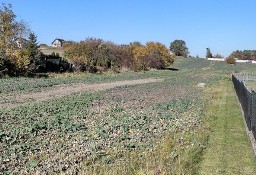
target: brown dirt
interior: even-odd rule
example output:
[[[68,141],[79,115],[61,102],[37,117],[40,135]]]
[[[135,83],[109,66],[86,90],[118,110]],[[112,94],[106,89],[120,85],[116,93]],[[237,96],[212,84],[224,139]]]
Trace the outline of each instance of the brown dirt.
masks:
[[[55,86],[52,90],[40,92],[21,94],[17,95],[13,95],[7,96],[11,99],[14,99],[12,103],[3,103],[5,102],[0,103],[0,107],[13,107],[31,102],[40,102],[56,98],[60,98],[68,95],[80,93],[86,91],[100,91],[122,86],[131,85],[143,84],[148,83],[159,82],[163,80],[164,79],[159,79],[147,78],[149,79],[130,80],[114,82],[109,83],[93,84],[85,84],[65,85],[59,85]]]

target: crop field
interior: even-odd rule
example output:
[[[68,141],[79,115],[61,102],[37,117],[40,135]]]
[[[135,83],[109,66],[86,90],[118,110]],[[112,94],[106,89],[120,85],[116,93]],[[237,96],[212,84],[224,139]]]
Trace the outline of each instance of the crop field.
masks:
[[[225,63],[214,62],[198,59],[184,59],[178,58],[173,65],[174,69],[148,71],[144,73],[139,72],[125,72],[117,74],[71,74],[64,76],[58,76],[50,78],[12,78],[0,79],[0,174],[142,174],[197,174],[200,161],[204,150],[207,146],[207,141],[210,131],[204,120],[205,103],[210,97],[202,88],[198,87],[197,83],[206,83],[206,87],[215,85],[224,80],[230,79],[231,72],[256,72],[255,65],[248,64],[229,65]],[[49,95],[39,101],[40,95]],[[71,92],[67,89],[78,88]]]

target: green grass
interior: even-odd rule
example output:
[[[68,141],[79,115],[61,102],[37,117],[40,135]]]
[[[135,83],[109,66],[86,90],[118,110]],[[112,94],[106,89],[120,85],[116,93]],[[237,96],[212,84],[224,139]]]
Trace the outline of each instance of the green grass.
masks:
[[[256,89],[256,80],[254,81],[244,81],[245,85],[248,90],[252,92],[253,90],[255,93]]]
[[[209,141],[206,149],[203,156],[203,160],[201,166],[200,174],[210,175],[211,174],[236,174],[251,175],[256,174],[256,162],[255,162],[243,121],[242,116],[236,95],[232,86],[232,82],[227,80],[216,86],[214,86],[208,89],[206,93],[208,93],[212,96],[212,100],[207,103],[205,114],[209,123],[211,130],[209,137]]]

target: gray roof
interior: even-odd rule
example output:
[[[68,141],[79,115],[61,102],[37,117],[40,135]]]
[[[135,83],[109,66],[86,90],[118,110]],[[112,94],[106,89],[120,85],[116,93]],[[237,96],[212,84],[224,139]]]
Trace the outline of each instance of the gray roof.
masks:
[[[66,40],[57,38],[55,39],[54,40],[51,44],[52,44],[57,40],[61,42],[64,42]]]

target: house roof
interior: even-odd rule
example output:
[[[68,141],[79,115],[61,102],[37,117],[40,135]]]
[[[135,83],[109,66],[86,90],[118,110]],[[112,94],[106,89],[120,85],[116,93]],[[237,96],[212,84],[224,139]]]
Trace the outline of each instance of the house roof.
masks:
[[[55,39],[54,39],[52,43],[50,44],[52,44],[57,40],[61,42],[64,42],[66,40],[57,38]]]
[[[23,38],[17,38],[13,41],[18,42],[16,41],[24,42],[28,42],[28,40]]]

